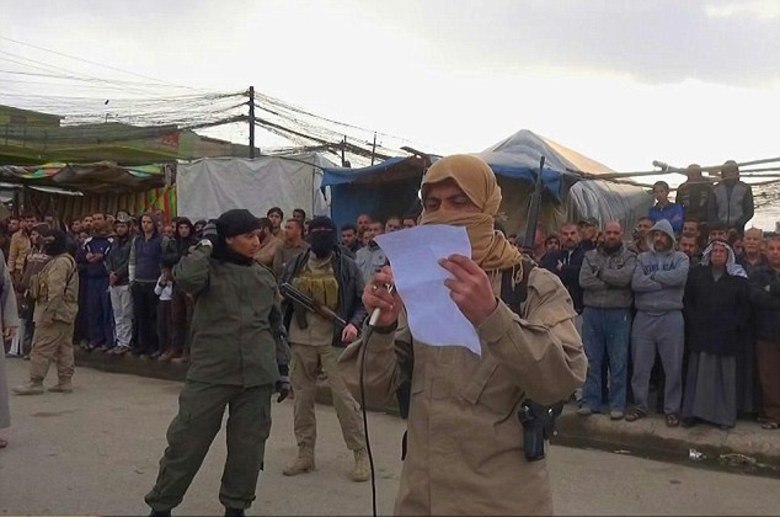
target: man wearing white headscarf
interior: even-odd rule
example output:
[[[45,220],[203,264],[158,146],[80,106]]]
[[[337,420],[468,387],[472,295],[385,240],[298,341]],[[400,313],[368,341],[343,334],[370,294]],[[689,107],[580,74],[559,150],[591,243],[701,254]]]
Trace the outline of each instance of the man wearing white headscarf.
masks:
[[[683,426],[692,426],[699,419],[727,428],[735,426],[737,414],[737,356],[746,344],[746,329],[750,316],[749,284],[744,269],[736,263],[734,251],[727,242],[718,240],[712,242],[704,252],[701,264],[691,269],[686,286],[684,304],[688,345],[690,352],[682,411]]]

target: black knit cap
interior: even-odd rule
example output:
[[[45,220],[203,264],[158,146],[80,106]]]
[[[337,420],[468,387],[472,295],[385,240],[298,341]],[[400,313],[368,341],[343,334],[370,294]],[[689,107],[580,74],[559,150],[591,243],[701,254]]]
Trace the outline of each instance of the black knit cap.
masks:
[[[311,232],[319,229],[323,229],[330,230],[335,232],[337,229],[335,224],[332,219],[326,216],[317,216],[310,221],[309,228],[309,232]]]
[[[227,238],[252,232],[260,228],[260,221],[249,211],[245,209],[233,209],[225,212],[216,220],[216,225],[219,232],[223,237]]]

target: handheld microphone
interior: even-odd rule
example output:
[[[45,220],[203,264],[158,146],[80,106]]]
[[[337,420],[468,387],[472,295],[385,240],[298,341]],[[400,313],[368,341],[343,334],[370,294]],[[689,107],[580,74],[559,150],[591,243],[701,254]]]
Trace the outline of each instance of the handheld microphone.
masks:
[[[369,319],[368,324],[371,327],[375,327],[378,320],[381,314],[381,309],[377,307],[373,310]],[[389,294],[393,294],[395,290],[395,285],[392,284],[384,286]]]

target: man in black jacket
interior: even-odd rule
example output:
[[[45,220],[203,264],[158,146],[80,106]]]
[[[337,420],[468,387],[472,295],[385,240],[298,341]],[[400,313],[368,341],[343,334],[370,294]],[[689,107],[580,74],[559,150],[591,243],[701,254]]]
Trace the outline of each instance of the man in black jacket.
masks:
[[[354,481],[365,481],[369,479],[369,466],[359,405],[351,395],[337,370],[336,363],[342,347],[356,339],[366,314],[361,299],[364,283],[356,263],[340,251],[336,226],[329,217],[316,217],[310,224],[311,249],[286,266],[282,280],[308,295],[321,305],[335,311],[348,323],[344,328],[334,322],[291,302],[287,302],[284,311],[293,358],[291,378],[295,392],[294,429],[299,450],[296,460],[283,471],[284,475],[293,476],[314,470],[314,452],[316,436],[315,401],[318,371],[320,366],[327,376],[344,439],[349,449],[354,452],[355,466],[349,477]]]
[[[577,328],[580,333],[582,325],[581,316],[583,309],[583,292],[579,282],[580,272],[586,251],[581,244],[577,224],[567,223],[562,226],[560,231],[561,249],[556,253],[548,253],[542,260],[541,266],[559,276],[572,298],[573,305],[578,315],[575,321]]]

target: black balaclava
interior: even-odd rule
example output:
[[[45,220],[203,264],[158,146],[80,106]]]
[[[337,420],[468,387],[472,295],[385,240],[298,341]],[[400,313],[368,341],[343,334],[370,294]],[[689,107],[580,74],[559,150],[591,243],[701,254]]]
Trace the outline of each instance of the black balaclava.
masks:
[[[48,255],[52,257],[66,253],[67,249],[67,236],[63,231],[54,229],[48,232],[44,237],[44,252]]]
[[[337,247],[337,231],[335,223],[329,217],[323,216],[318,216],[313,219],[309,226],[309,240],[312,252],[319,258],[325,258]]]

